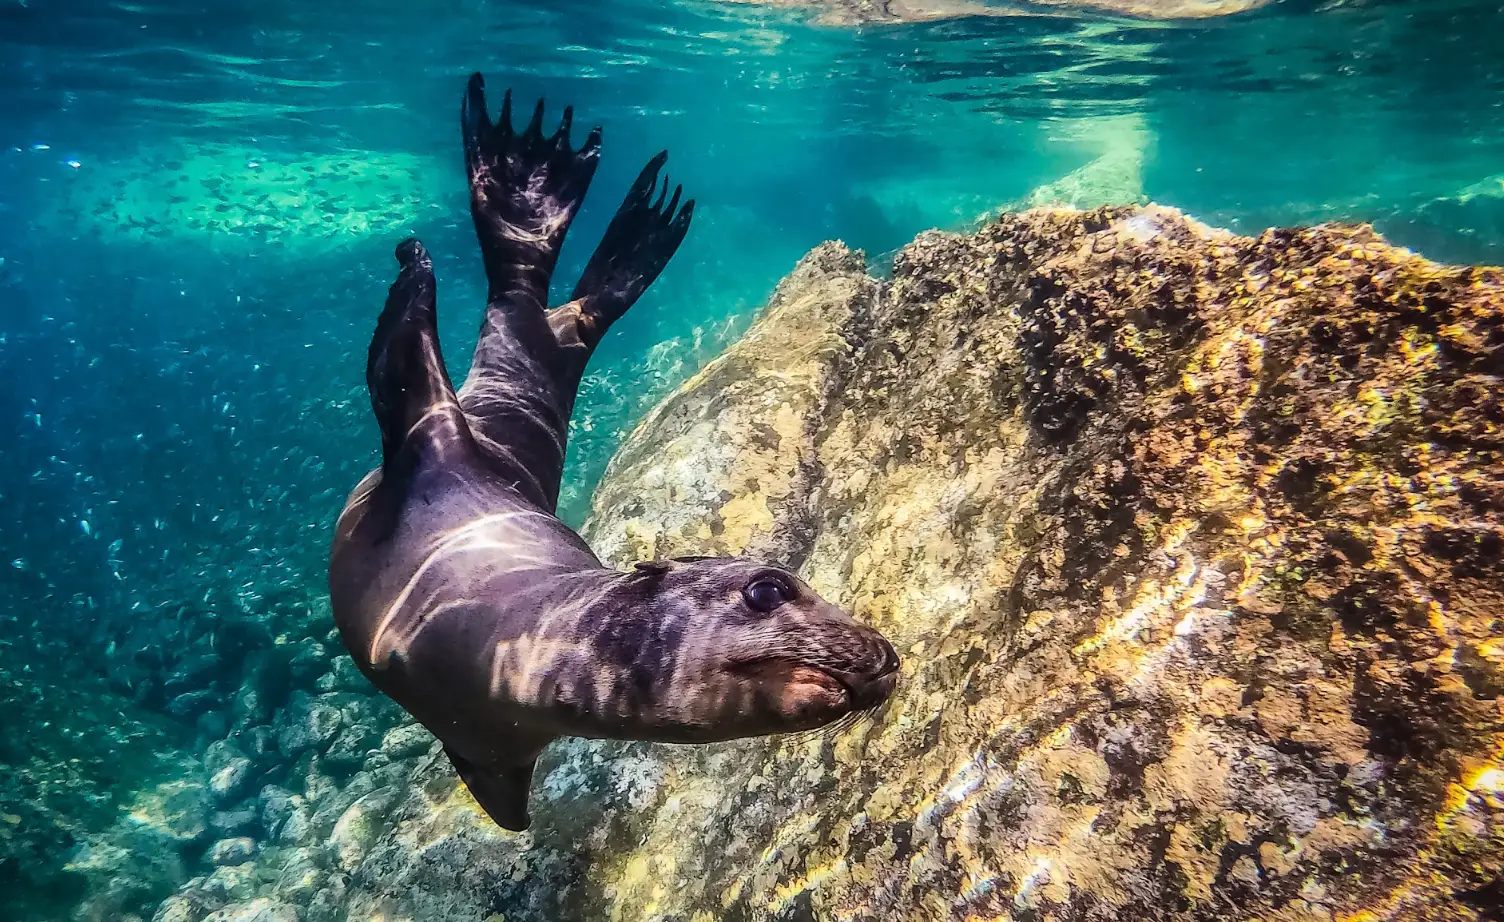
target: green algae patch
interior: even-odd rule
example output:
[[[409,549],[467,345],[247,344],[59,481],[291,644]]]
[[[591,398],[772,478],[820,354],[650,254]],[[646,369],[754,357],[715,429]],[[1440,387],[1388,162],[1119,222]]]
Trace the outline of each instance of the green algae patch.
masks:
[[[269,243],[290,246],[340,245],[371,235],[389,236],[403,233],[417,218],[443,200],[448,172],[428,158],[406,153],[353,150],[285,156],[234,145],[210,143],[142,149],[129,159],[89,166],[69,177],[64,202],[50,214],[57,230],[86,231],[108,238],[144,241],[179,239],[220,246]]]

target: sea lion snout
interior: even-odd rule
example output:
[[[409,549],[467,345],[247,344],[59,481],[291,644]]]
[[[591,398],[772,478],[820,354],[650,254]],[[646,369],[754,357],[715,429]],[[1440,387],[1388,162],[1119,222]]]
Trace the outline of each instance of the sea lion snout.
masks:
[[[853,710],[871,710],[883,704],[895,689],[900,665],[898,654],[889,641],[873,630],[869,639],[870,652],[864,661],[864,669],[841,677],[848,691]]]

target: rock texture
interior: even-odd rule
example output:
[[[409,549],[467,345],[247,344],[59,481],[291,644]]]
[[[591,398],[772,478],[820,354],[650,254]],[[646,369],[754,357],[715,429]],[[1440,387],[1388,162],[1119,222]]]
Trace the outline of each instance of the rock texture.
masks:
[[[875,296],[854,257],[830,245],[808,258],[750,338],[661,406],[623,448],[600,492],[591,538],[612,559],[779,549],[817,586],[893,636],[910,663],[901,694],[876,723],[824,743],[778,743],[752,754],[730,791],[676,822],[707,830],[718,862],[617,884],[617,904],[723,917],[1112,919],[1130,911],[1152,918],[1484,918],[1504,901],[1504,416],[1504,273],[1439,267],[1353,227],[1269,232],[1255,240],[1216,232],[1161,208],[1011,215],[971,237],[926,234],[897,257],[892,284]],[[790,387],[782,368],[806,328],[840,343],[792,400],[755,384],[760,376]],[[668,837],[642,845],[642,856],[675,851]],[[756,790],[778,792],[778,806],[750,804]]]
[[[897,696],[872,718],[840,733],[687,748],[569,742],[551,749],[537,774],[534,829],[514,836],[488,822],[423,731],[369,720],[360,696],[294,694],[276,713],[264,749],[299,761],[232,786],[258,814],[259,854],[190,881],[156,911],[159,919],[279,918],[295,905],[302,921],[610,919],[716,922],[747,920],[1487,920],[1504,904],[1504,409],[1504,272],[1437,266],[1354,226],[1232,236],[1155,206],[1008,214],[973,235],[924,234],[898,255],[890,282],[870,277],[859,254],[829,243],[803,259],[744,338],[649,414],[617,454],[596,494],[586,537],[613,564],[669,554],[772,553],[893,638],[907,664]],[[260,759],[244,741],[215,748],[215,763]],[[349,727],[362,728],[346,759],[331,760]]]

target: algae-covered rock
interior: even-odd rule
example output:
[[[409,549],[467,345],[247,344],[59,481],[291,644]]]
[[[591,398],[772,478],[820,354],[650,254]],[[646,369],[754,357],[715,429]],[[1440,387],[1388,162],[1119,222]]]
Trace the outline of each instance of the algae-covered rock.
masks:
[[[311,812],[304,797],[275,786],[268,785],[261,792],[258,799],[264,833],[269,840],[292,845],[305,844],[311,836],[310,821]]]
[[[429,731],[419,723],[409,723],[393,728],[385,733],[380,744],[381,750],[393,758],[407,758],[419,755],[427,751],[436,740]]]
[[[313,851],[304,847],[287,852],[275,883],[276,895],[293,905],[306,905],[311,898],[322,889],[328,875]]]
[[[858,344],[830,407],[803,427],[817,432],[808,460],[824,474],[808,493],[816,513],[803,569],[815,587],[881,627],[907,655],[904,686],[875,724],[822,745],[770,743],[754,776],[788,805],[750,822],[738,796],[712,801],[689,822],[723,831],[718,873],[613,879],[615,906],[671,905],[687,911],[795,917],[803,903],[818,917],[992,918],[1015,912],[1048,919],[1343,916],[1476,918],[1494,904],[1504,864],[1503,612],[1504,416],[1492,394],[1504,365],[1504,274],[1436,266],[1357,228],[1325,228],[1238,239],[1155,208],[1011,215],[970,237],[928,233],[898,256],[892,286],[845,335]],[[704,452],[650,418],[621,450],[612,473],[630,472],[639,457],[680,476],[675,498],[721,497],[697,509],[609,501],[633,493],[630,481],[605,484],[590,535],[609,557],[721,552],[665,523],[722,516],[733,501],[790,483],[761,473],[776,444],[717,469],[677,463]],[[735,433],[767,414],[694,381],[671,399],[688,409],[713,405],[724,428]],[[707,868],[707,857],[650,836],[632,854],[673,854],[676,867]],[[725,359],[757,366],[763,355],[750,338]],[[750,524],[749,547],[785,526]],[[753,328],[779,341],[772,313]]]
[[[231,741],[222,740],[211,744],[205,750],[204,765],[209,774],[209,791],[216,804],[225,804],[235,800],[250,780],[252,764]]]
[[[157,908],[151,918],[151,922],[199,922],[209,911],[203,905],[201,900],[185,895],[175,895],[163,901]]]
[[[255,896],[260,880],[259,869],[253,864],[246,862],[215,867],[212,872],[197,885],[196,890],[207,897],[217,900],[222,904],[248,900]]]
[[[747,335],[649,414],[621,447],[598,490],[585,536],[611,564],[675,554],[771,553],[798,568],[819,592],[884,630],[905,658],[896,696],[870,719],[833,733],[679,748],[569,741],[550,748],[536,773],[532,829],[510,835],[484,817],[440,753],[361,769],[337,791],[309,795],[322,816],[338,808],[350,843],[325,881],[309,880],[304,922],[381,918],[748,920],[1418,920],[1483,922],[1504,902],[1504,360],[1504,271],[1437,266],[1358,227],[1321,227],[1238,238],[1153,206],[1012,213],[970,235],[926,233],[897,255],[890,283],[869,277],[858,254],[828,243],[803,260]],[[357,803],[390,784],[397,795],[374,832]]]
[[[294,908],[283,903],[267,899],[256,899],[248,901],[232,904],[206,917],[204,922],[298,922],[298,914]]]
[[[387,812],[396,799],[396,792],[384,788],[364,795],[344,810],[335,824],[329,839],[329,845],[337,866],[347,872],[356,870],[391,822]]]
[[[217,866],[241,865],[255,856],[257,849],[257,844],[252,838],[242,836],[218,840],[210,848],[206,857],[210,863]]]

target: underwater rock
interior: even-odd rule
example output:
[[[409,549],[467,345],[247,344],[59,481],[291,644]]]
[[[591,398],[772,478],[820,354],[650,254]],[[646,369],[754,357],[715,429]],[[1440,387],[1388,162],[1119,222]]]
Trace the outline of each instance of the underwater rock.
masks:
[[[266,785],[261,791],[258,798],[263,824],[268,836],[274,836],[277,828],[284,822],[293,809],[295,795],[285,789],[272,785]]]
[[[195,717],[210,708],[219,697],[213,690],[201,689],[180,694],[168,701],[166,711],[175,717],[182,718]]]
[[[816,471],[808,446],[810,421],[818,419],[849,368],[852,347],[841,331],[869,314],[880,289],[877,281],[867,276],[861,256],[827,243],[809,254],[777,288],[763,316],[734,347],[654,408],[636,429],[629,446],[648,432],[686,452],[671,459],[649,450],[619,451],[612,459],[593,499],[595,509],[638,508],[651,511],[656,518],[596,515],[588,525],[599,554],[622,562],[649,559],[662,531],[703,549],[695,553],[764,555],[796,565],[807,552],[813,510],[809,503]],[[679,470],[718,471],[744,463],[737,491],[728,494],[724,483],[676,477]],[[736,420],[723,417],[724,407],[735,407]]]
[[[216,866],[238,865],[250,860],[257,853],[257,846],[254,840],[248,837],[237,837],[219,840],[213,844],[208,851],[207,858],[210,863]]]
[[[390,820],[387,812],[396,800],[396,793],[388,787],[364,795],[345,810],[335,824],[329,839],[329,844],[338,867],[347,872],[355,871],[372,847],[388,827]]]
[[[329,671],[317,680],[316,687],[321,691],[344,691],[372,694],[376,691],[368,679],[360,673],[352,658],[346,654],[340,654],[332,659]]]
[[[274,839],[280,844],[294,846],[304,845],[313,841],[316,835],[313,825],[312,814],[305,804],[296,801],[285,821],[280,825]]]
[[[187,877],[176,842],[148,827],[124,822],[96,837],[81,842],[66,865],[64,870],[82,876],[84,896],[71,914],[74,922],[102,922],[118,919],[133,909],[149,905],[169,893]]]
[[[314,838],[326,838],[334,834],[338,823],[345,819],[352,807],[372,794],[380,793],[384,802],[390,803],[391,799],[385,792],[387,788],[405,779],[406,773],[400,765],[383,769],[373,765],[367,770],[358,773],[342,787],[335,788],[327,778],[321,778],[320,784],[328,786],[328,792],[315,800],[311,786],[307,797],[317,806],[310,819],[310,825]],[[372,801],[368,800],[364,810],[370,811]]]
[[[232,725],[238,730],[266,721],[270,716],[270,711],[265,705],[263,696],[259,689],[251,685],[246,685],[238,691],[232,703],[231,712]]]
[[[185,778],[161,784],[138,796],[128,818],[134,825],[181,845],[189,845],[205,838],[208,831],[209,797],[205,786],[196,779],[197,771]]]
[[[272,728],[268,726],[253,726],[240,731],[237,736],[243,747],[243,751],[258,764],[269,760],[275,757],[277,744],[275,734]]]
[[[209,745],[205,751],[204,762],[206,770],[210,773],[209,789],[216,805],[222,805],[235,799],[242,791],[251,777],[252,762],[240,753],[234,743],[228,740],[221,740]]]
[[[268,839],[288,845],[304,845],[311,839],[310,812],[304,797],[275,786],[269,785],[263,788],[259,797],[262,825]]]
[[[248,900],[255,896],[260,882],[258,868],[250,862],[218,866],[195,887],[200,894],[216,900],[222,904]]]
[[[223,710],[210,710],[200,714],[195,723],[200,747],[206,745],[210,742],[224,738],[230,729],[231,724],[228,713]]]
[[[151,918],[151,922],[200,922],[211,910],[205,906],[201,897],[179,894],[168,898],[160,904]]]
[[[328,876],[312,850],[307,848],[295,848],[286,854],[275,884],[275,892],[277,896],[294,905],[307,905],[311,898],[323,888]]]
[[[254,806],[242,805],[231,809],[213,811],[209,818],[209,826],[212,832],[222,837],[233,837],[251,830],[258,823],[258,813]]]
[[[896,695],[879,713],[839,732],[689,747],[571,741],[549,748],[535,778],[535,827],[515,836],[489,823],[439,753],[356,773],[335,800],[406,763],[387,831],[310,899],[304,920],[484,918],[502,905],[508,918],[963,920],[1426,919],[1483,922],[1504,892],[1504,417],[1504,272],[1434,265],[1360,227],[1330,226],[1238,237],[1153,206],[1012,213],[970,235],[925,233],[897,255],[889,283],[869,277],[858,254],[828,243],[804,259],[745,337],[646,416],[611,462],[583,534],[610,564],[681,554],[773,553],[799,569],[817,590],[890,636],[906,661]]]
[[[381,740],[380,747],[382,751],[393,758],[401,759],[414,757],[426,753],[436,740],[428,730],[418,723],[408,723],[387,731]]]
[[[307,904],[303,922],[338,922],[347,918],[348,898],[348,881],[345,875],[334,875],[329,878],[322,889],[318,890]]]
[[[311,685],[328,670],[331,657],[324,645],[312,638],[304,638],[298,645],[288,664],[289,671],[293,682],[299,685]]]
[[[343,771],[351,770],[363,762],[368,752],[380,744],[381,736],[380,732],[376,727],[369,725],[350,725],[337,736],[324,755],[324,761],[333,768]]]
[[[287,706],[278,714],[276,736],[279,749],[286,756],[297,756],[310,749],[321,749],[331,741],[339,730],[342,722],[342,715],[338,708],[299,691],[293,693]]]
[[[202,922],[299,922],[298,915],[294,908],[283,903],[262,898],[228,905],[206,917]]]
[[[211,684],[215,675],[223,670],[221,657],[213,653],[203,653],[188,656],[179,662],[176,667],[168,674],[163,683],[163,692],[170,696],[175,696],[191,691],[199,690]]]

